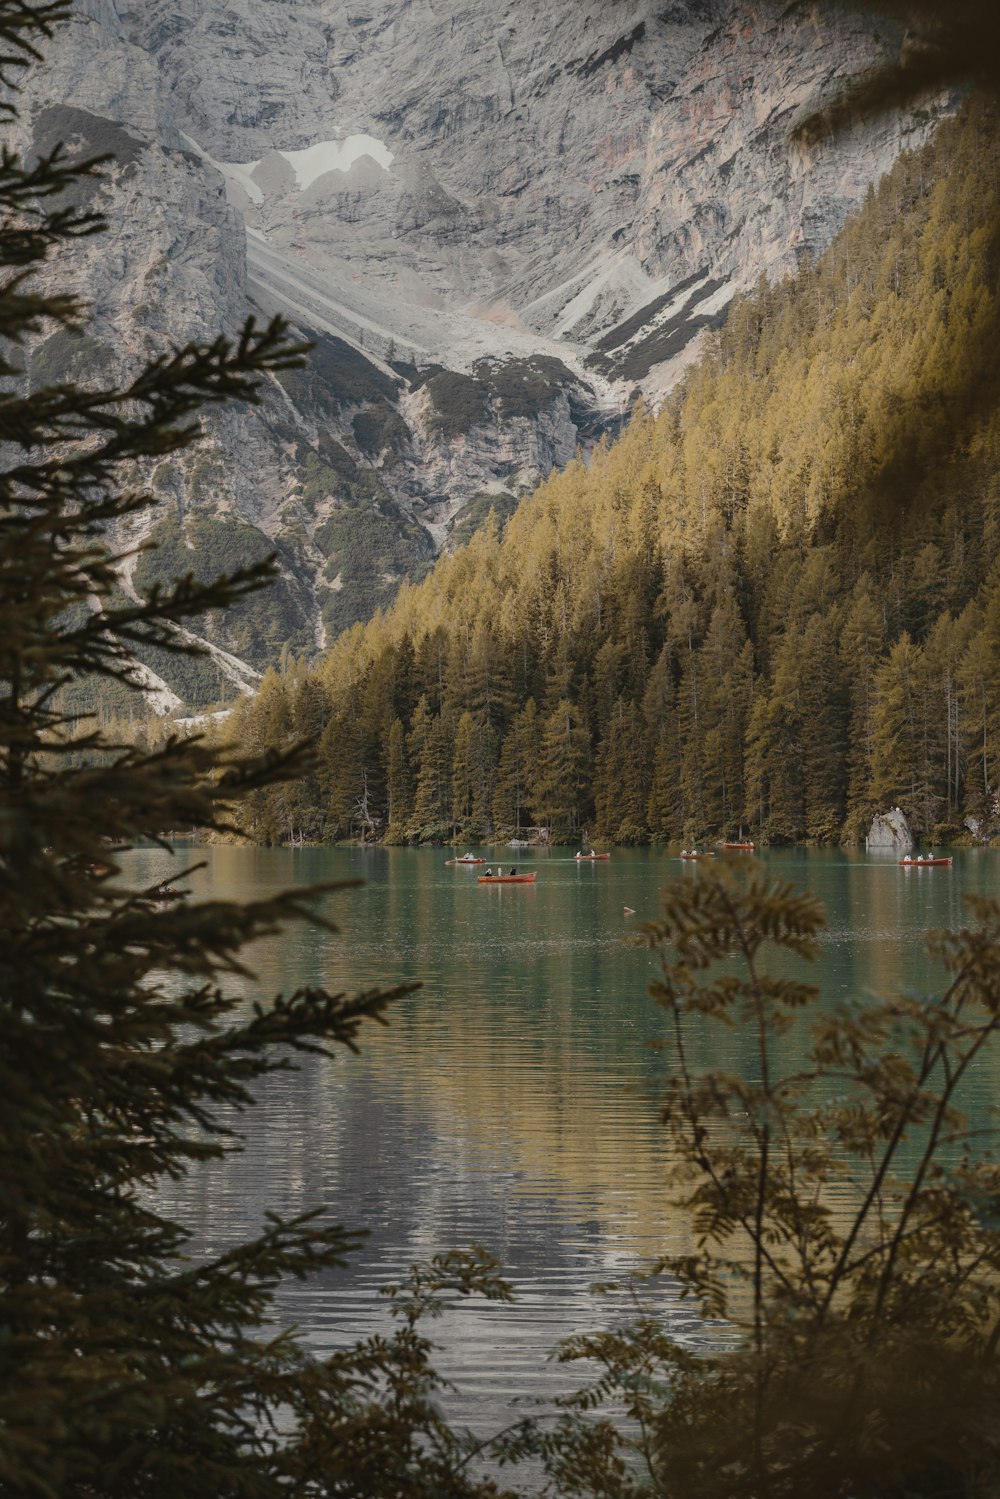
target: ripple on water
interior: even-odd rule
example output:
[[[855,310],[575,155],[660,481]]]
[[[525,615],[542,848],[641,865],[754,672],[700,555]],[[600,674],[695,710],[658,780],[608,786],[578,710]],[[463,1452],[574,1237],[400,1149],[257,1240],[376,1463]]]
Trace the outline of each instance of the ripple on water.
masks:
[[[383,1286],[403,1278],[410,1262],[449,1248],[479,1242],[503,1259],[519,1297],[513,1307],[469,1303],[450,1309],[429,1331],[442,1346],[441,1365],[465,1391],[453,1409],[484,1436],[524,1408],[516,1401],[550,1401],[583,1373],[547,1362],[548,1351],[564,1336],[626,1316],[633,1306],[626,1292],[595,1298],[588,1289],[689,1244],[685,1220],[670,1207],[669,1158],[655,1103],[661,1064],[644,1045],[661,1034],[662,1016],[644,994],[656,959],[624,942],[623,904],[654,915],[657,887],[679,871],[655,851],[618,851],[610,864],[582,869],[552,858],[536,887],[483,891],[462,871],[444,871],[441,851],[254,850],[198,849],[210,867],[190,880],[197,896],[255,896],[292,883],[364,874],[370,883],[323,905],[341,933],[299,929],[256,945],[260,993],[314,982],[349,991],[418,978],[424,989],[396,1005],[389,1029],[367,1028],[359,1058],[308,1059],[299,1072],[264,1079],[254,1116],[239,1122],[247,1137],[246,1151],[162,1189],[162,1202],[192,1225],[198,1246],[226,1247],[258,1229],[268,1209],[290,1215],[326,1203],[334,1220],[368,1225],[370,1236],[345,1270],[281,1287],[278,1312],[322,1351],[390,1326]],[[830,907],[816,979],[836,996],[934,988],[938,973],[921,954],[922,928],[954,921],[965,888],[988,888],[992,863],[956,860],[954,876],[943,882],[903,880],[894,865],[873,866],[830,851],[766,855],[767,867],[816,891]],[[697,1065],[746,1065],[738,1030],[719,1041],[703,1027],[690,1037]],[[696,1341],[705,1332],[668,1284],[659,1283],[647,1292],[677,1335]],[[146,885],[171,873],[178,864],[154,849],[123,856]]]

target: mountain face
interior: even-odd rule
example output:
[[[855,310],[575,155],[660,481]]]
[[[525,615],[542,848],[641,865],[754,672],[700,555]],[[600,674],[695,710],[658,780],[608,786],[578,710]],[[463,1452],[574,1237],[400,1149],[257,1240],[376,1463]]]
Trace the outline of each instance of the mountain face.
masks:
[[[62,139],[85,154],[111,150],[117,160],[92,197],[112,227],[52,273],[84,294],[94,311],[85,335],[55,334],[29,350],[26,375],[35,386],[60,377],[117,377],[169,343],[236,331],[247,314],[280,312],[317,345],[308,370],[273,379],[256,408],[212,414],[204,446],[153,471],[161,552],[125,569],[124,588],[141,588],[161,571],[211,570],[277,549],[285,581],[267,602],[213,627],[213,641],[259,670],[287,646],[309,653],[383,602],[493,508],[503,517],[544,473],[619,424],[636,391],[657,402],[737,292],[792,270],[805,252],[821,251],[902,149],[921,143],[945,103],[909,117],[866,121],[851,132],[807,147],[793,136],[794,125],[900,46],[900,37],[827,5],[661,0],[659,5],[556,0],[544,10],[520,0],[485,9],[459,0],[384,0],[357,8],[325,0],[85,0],[25,86],[15,144],[30,153]],[[211,679],[184,689],[187,700],[216,698],[225,678],[245,688],[252,677],[217,652]]]

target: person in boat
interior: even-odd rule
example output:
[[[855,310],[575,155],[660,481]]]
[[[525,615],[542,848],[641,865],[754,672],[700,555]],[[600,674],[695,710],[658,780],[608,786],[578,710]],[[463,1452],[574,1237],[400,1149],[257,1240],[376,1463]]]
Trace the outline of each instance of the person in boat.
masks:
[[[509,875],[512,876],[516,875],[516,867],[512,866],[509,871]]]
[[[487,867],[485,871],[485,877],[490,878],[493,874],[492,867]]]

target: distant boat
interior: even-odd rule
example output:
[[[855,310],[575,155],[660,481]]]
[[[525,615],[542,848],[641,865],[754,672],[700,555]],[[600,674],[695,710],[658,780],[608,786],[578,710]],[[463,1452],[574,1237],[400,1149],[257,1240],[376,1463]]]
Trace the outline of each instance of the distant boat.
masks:
[[[609,861],[611,856],[609,852],[599,853],[593,851],[586,854],[578,851],[575,856],[576,860],[581,861]]]
[[[507,842],[506,846],[512,848],[527,848],[531,846],[527,840],[523,840],[516,838],[512,838]]]
[[[504,884],[534,883],[536,879],[536,872],[513,874],[478,875],[478,883],[487,885]]]
[[[752,841],[725,841],[721,844],[724,850],[737,851],[748,851],[753,852],[756,844]]]
[[[481,865],[485,863],[485,859],[469,854],[450,859],[446,861],[446,865],[468,865],[470,866]]]
[[[953,861],[952,856],[936,856],[932,854],[924,856],[905,856],[900,858],[898,862],[900,867],[918,867],[951,866]]]
[[[690,860],[715,857],[714,851],[710,850],[685,849],[680,852],[680,859]]]
[[[164,904],[182,900],[187,892],[178,889],[166,883],[162,883],[153,887],[146,892],[147,898],[154,902]]]

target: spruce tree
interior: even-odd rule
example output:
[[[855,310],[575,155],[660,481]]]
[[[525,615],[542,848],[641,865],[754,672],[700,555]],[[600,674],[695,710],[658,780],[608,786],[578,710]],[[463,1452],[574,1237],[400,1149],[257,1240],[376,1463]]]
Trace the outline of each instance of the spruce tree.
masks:
[[[563,834],[575,830],[589,814],[588,789],[591,783],[589,737],[581,722],[578,710],[569,699],[562,699],[543,721],[537,755],[535,783],[531,791],[531,802],[536,814],[549,826]]]
[[[496,775],[491,808],[491,821],[498,831],[519,834],[522,828],[530,823],[530,787],[536,750],[537,722],[537,710],[534,698],[529,698],[512,724],[504,740]]]
[[[37,288],[36,271],[57,269],[77,238],[103,228],[71,189],[100,172],[99,161],[69,163],[60,149],[32,164],[0,156],[0,727],[0,1494],[15,1496],[131,1496],[153,1499],[481,1492],[465,1474],[463,1451],[431,1402],[436,1386],[417,1321],[447,1287],[504,1294],[483,1257],[444,1257],[399,1299],[400,1331],[319,1362],[273,1325],[272,1294],[279,1279],[339,1265],[357,1236],[317,1214],[267,1221],[260,1236],[209,1260],[188,1258],[186,1229],[159,1209],[156,1187],[233,1148],[219,1114],[248,1107],[254,1079],[337,1043],[353,1048],[362,1022],[381,1019],[396,990],[351,999],[306,987],[249,1010],[219,983],[246,976],[244,945],[312,912],[309,892],[285,893],[250,904],[180,900],[163,909],[155,890],[137,888],[119,846],[150,838],[167,848],[166,829],[224,829],[238,800],[303,768],[298,751],[256,760],[216,754],[203,740],[171,738],[155,752],[116,742],[68,706],[103,680],[136,690],[136,652],[186,650],[177,623],[244,599],[272,576],[268,564],[203,586],[186,577],[138,602],[122,601],[113,529],[153,503],[139,479],[146,464],[195,442],[199,410],[226,399],[254,401],[260,377],[302,362],[280,322],[162,355],[119,389],[60,384],[26,394],[17,382],[17,346],[81,322],[86,310],[69,297]],[[0,75],[7,86],[67,13],[66,4],[0,0]]]

